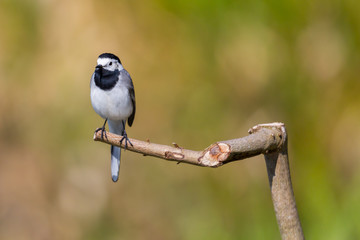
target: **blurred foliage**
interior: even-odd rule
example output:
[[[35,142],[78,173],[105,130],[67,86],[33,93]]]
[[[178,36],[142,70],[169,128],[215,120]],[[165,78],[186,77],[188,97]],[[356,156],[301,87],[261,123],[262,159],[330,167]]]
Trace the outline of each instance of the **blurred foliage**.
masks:
[[[131,137],[167,144],[174,141],[186,148],[202,149],[215,141],[245,136],[247,129],[259,123],[278,121],[285,122],[289,133],[290,161],[295,194],[305,236],[310,239],[360,239],[360,164],[360,71],[360,2],[352,0],[336,1],[249,1],[221,0],[210,1],[198,0],[114,1],[0,0],[0,239],[280,239],[273,209],[263,159],[259,157],[231,164],[218,169],[208,169],[171,163],[127,152],[122,155],[121,175],[118,184],[111,183],[109,146],[92,142],[93,131],[103,123],[92,109],[89,97],[89,81],[99,53],[112,52],[118,55],[133,78],[136,90],[137,113],[133,127],[127,130]]]

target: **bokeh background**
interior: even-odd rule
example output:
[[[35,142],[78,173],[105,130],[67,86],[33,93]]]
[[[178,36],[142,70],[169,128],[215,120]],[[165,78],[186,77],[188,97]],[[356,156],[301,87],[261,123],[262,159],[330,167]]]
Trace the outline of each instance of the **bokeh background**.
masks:
[[[260,123],[279,121],[286,123],[289,135],[290,164],[296,200],[305,235],[309,239],[360,239],[360,29],[360,2],[355,0],[333,1],[287,1],[185,0],[181,1],[49,0],[0,0],[0,239],[280,239],[271,199],[264,160],[258,157],[230,164],[216,170],[169,162],[129,152],[123,153],[119,182],[113,184],[110,174],[110,146],[92,140],[94,130],[104,122],[91,108],[89,93],[89,82],[99,53],[110,52],[117,54],[133,78],[136,92],[137,111],[133,127],[128,129],[129,137],[165,144],[177,143],[183,147],[200,150],[217,141],[246,136],[248,128]]]

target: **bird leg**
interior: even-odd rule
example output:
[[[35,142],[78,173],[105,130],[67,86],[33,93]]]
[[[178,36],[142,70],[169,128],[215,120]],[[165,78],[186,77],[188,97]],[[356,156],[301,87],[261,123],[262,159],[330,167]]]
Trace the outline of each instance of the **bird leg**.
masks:
[[[123,126],[123,130],[122,137],[120,141],[120,144],[122,144],[122,143],[125,139],[125,145],[124,150],[126,150],[128,145],[128,142],[132,147],[133,145],[127,136],[127,134],[125,130],[125,121],[122,121]]]
[[[106,139],[107,139],[106,130],[105,132],[105,127],[107,120],[107,118],[106,118],[104,123],[102,127],[95,130],[95,133],[99,132],[97,131],[102,131],[101,134],[101,138],[103,141],[104,134]]]
[[[120,144],[122,144],[122,143],[125,139],[125,144],[124,142],[125,146],[124,148],[126,151],[128,144],[129,143],[132,147],[133,145],[127,136],[127,134],[125,130],[124,129],[123,135],[120,141]]]

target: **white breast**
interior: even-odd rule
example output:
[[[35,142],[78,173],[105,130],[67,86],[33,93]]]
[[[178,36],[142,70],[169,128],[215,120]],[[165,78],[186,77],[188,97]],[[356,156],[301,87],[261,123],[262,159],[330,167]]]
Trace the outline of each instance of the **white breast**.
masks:
[[[128,89],[120,85],[120,81],[118,81],[114,88],[108,91],[105,91],[96,86],[92,81],[91,86],[91,102],[94,109],[96,113],[100,115],[103,118],[107,118],[112,121],[125,120],[132,114],[133,108]]]

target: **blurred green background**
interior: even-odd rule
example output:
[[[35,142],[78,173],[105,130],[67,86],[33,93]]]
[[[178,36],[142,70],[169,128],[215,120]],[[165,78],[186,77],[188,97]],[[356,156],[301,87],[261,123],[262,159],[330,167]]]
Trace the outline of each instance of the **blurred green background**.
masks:
[[[99,54],[109,51],[118,55],[133,78],[136,92],[137,111],[133,127],[127,130],[130,137],[165,144],[177,143],[183,147],[200,150],[217,141],[247,136],[247,129],[257,124],[278,121],[284,122],[288,128],[290,163],[296,200],[305,235],[309,239],[360,239],[360,35],[360,2],[355,0],[334,1],[220,0],[147,1],[41,0],[0,0],[0,239],[280,239],[273,209],[263,156],[229,164],[216,170],[164,161],[129,152],[123,153],[119,182],[112,183],[110,173],[110,146],[92,141],[93,131],[104,122],[91,108],[89,82]]]

